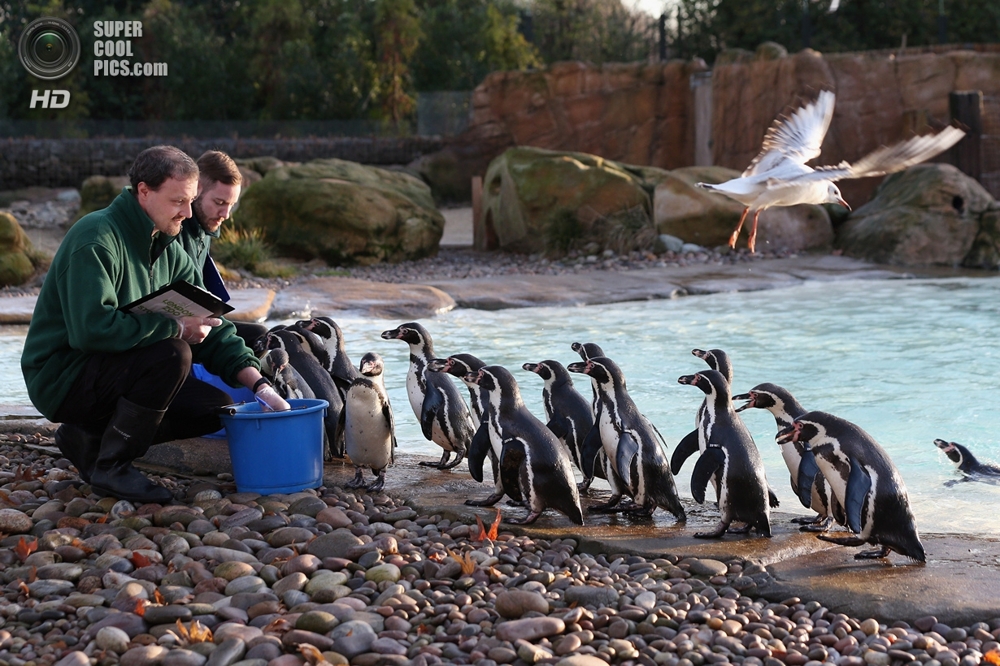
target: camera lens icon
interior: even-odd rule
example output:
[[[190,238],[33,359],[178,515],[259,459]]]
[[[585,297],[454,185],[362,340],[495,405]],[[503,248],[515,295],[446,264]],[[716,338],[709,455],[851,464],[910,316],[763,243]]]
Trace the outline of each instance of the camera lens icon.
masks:
[[[68,74],[78,63],[81,52],[79,37],[71,25],[63,19],[48,17],[33,20],[24,30],[18,44],[18,54],[20,61],[29,73],[42,80],[56,80]]]

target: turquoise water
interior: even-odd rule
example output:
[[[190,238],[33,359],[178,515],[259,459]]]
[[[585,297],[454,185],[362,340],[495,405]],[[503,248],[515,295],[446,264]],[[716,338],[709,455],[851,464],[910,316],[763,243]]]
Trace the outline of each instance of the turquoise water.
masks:
[[[457,310],[422,322],[434,336],[437,355],[465,352],[513,370],[529,408],[542,418],[541,379],[521,369],[521,363],[552,358],[566,364],[579,359],[569,348],[572,341],[597,342],[624,369],[633,399],[665,437],[670,449],[691,429],[703,394],[698,389],[677,384],[677,377],[708,367],[689,353],[692,348],[723,348],[734,361],[734,393],[741,393],[763,381],[787,387],[807,409],[822,409],[852,421],[875,437],[901,469],[921,532],[960,532],[1000,535],[1000,485],[971,483],[944,484],[959,477],[953,465],[932,443],[938,437],[964,443],[982,460],[1000,461],[1000,410],[996,409],[1000,371],[1000,278],[974,279],[959,278],[939,280],[850,281],[817,283],[777,290],[574,308],[538,308],[497,311]],[[336,317],[345,334],[349,356],[356,361],[367,351],[377,351],[386,361],[386,383],[395,414],[401,450],[437,460],[441,450],[423,439],[404,392],[409,350],[403,342],[382,340],[378,334],[403,322],[344,315]],[[782,501],[782,510],[804,512],[791,493],[787,474],[774,441],[774,420],[765,410],[742,412],[764,458],[768,479]],[[0,336],[0,402],[27,402],[17,363],[22,338]],[[677,481],[682,496],[689,497],[690,460]],[[577,387],[589,397],[590,387],[582,376]]]

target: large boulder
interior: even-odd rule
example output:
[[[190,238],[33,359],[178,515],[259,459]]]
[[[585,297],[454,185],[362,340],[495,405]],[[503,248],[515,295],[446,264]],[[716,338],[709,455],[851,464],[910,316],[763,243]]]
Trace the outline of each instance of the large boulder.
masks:
[[[937,265],[959,265],[970,254],[984,214],[996,208],[996,203],[983,187],[951,165],[934,163],[917,165],[886,178],[878,188],[875,197],[868,203],[856,210],[838,230],[836,245],[848,255],[877,262],[906,266]]]
[[[246,192],[234,217],[240,225],[262,229],[279,253],[298,258],[321,258],[332,264],[391,262],[420,258],[435,254],[444,229],[444,218],[436,208],[428,186],[412,175],[335,159],[320,159],[293,166],[275,166]]]
[[[422,179],[429,186],[436,201],[440,203],[465,203],[471,201],[471,174],[468,164],[464,164],[456,150],[449,146],[437,152],[421,156],[406,166],[406,171]]]
[[[73,224],[88,213],[105,208],[121,193],[122,189],[130,184],[128,176],[112,177],[100,175],[93,175],[84,180],[80,190],[80,206],[73,220]]]
[[[739,176],[739,172],[721,167],[689,167],[670,171],[657,183],[654,193],[654,221],[659,233],[671,235],[709,248],[726,244],[743,211],[743,205],[727,196],[694,186],[699,182],[717,184]],[[759,250],[800,250],[828,246],[833,242],[833,230],[829,216],[824,208],[812,204],[764,209],[759,218],[757,246]],[[745,243],[752,217],[747,217],[741,243]]]
[[[0,211],[0,286],[21,285],[33,275],[36,268],[32,259],[33,251],[31,242],[15,218],[8,212]]]
[[[651,200],[643,181],[625,166],[591,154],[559,152],[529,147],[510,148],[491,162],[484,180],[482,205],[486,227],[493,232],[501,249],[527,253],[544,252],[556,254],[589,246],[623,251],[652,246],[656,234],[650,218]]]

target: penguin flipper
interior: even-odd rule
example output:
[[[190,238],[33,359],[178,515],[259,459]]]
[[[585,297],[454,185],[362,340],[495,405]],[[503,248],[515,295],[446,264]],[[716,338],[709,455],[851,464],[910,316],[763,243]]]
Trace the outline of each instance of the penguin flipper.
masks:
[[[467,456],[470,474],[476,481],[482,483],[484,478],[483,471],[483,464],[488,453],[492,450],[487,423],[482,423],[472,438]]]
[[[420,420],[422,433],[427,440],[432,440],[433,432],[433,425],[437,415],[444,406],[444,399],[440,392],[432,386],[428,386],[422,406]]]
[[[553,418],[545,425],[558,439],[564,439],[568,434],[564,423],[559,419]]]
[[[527,460],[523,442],[517,439],[511,438],[503,440],[499,463],[499,471],[505,492],[513,499],[517,501],[527,500],[521,490],[521,469]]]
[[[726,454],[720,447],[709,447],[699,458],[694,467],[691,480],[691,487],[692,495],[696,502],[703,503],[705,499],[705,494],[708,483],[715,475],[717,471],[724,466]]]
[[[388,425],[391,440],[390,449],[390,464],[394,464],[395,460],[395,451],[397,444],[394,425],[394,419],[390,404],[387,400],[383,405],[382,414]],[[347,412],[346,408],[342,411]]]
[[[581,461],[582,471],[585,476],[589,478],[594,476],[595,461],[598,455],[603,448],[598,425],[595,423],[586,437],[581,448]]]
[[[797,486],[797,494],[802,505],[806,508],[811,508],[812,502],[812,489],[817,475],[820,471],[816,462],[814,453],[811,451],[804,451],[802,455],[798,470],[798,475],[796,480]]]
[[[699,450],[698,435],[698,430],[694,430],[689,433],[679,442],[672,455],[671,460],[671,471],[674,475],[678,474],[685,461],[694,453]]]
[[[871,479],[867,472],[852,457],[850,474],[847,483],[845,496],[847,527],[856,534],[861,532],[862,526],[861,514],[867,497],[871,489]]]
[[[639,445],[635,438],[628,432],[623,432],[620,436],[616,452],[615,467],[627,488],[632,488],[631,477],[631,472],[632,464],[638,454],[639,449]]]

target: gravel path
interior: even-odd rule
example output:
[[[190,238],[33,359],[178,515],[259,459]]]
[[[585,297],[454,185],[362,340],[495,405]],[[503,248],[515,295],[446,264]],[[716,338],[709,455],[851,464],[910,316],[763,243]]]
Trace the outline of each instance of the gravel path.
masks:
[[[834,612],[816,602],[793,598],[777,604],[741,595],[750,580],[768,576],[761,566],[741,561],[580,554],[573,539],[547,541],[500,531],[495,539],[477,539],[478,527],[419,514],[388,495],[358,494],[334,487],[274,497],[236,492],[227,474],[211,482],[174,477],[161,479],[179,498],[173,506],[135,505],[91,494],[65,459],[54,458],[50,437],[0,434],[0,573],[4,584],[0,606],[0,664],[223,666],[296,666],[300,664],[503,664],[560,663],[566,666],[602,666],[606,663],[681,666],[731,663],[752,666],[813,666],[825,662],[846,666],[893,666],[914,662],[935,666],[974,666],[984,660],[996,664],[1000,618],[964,627],[947,627],[931,617],[890,626]]]

